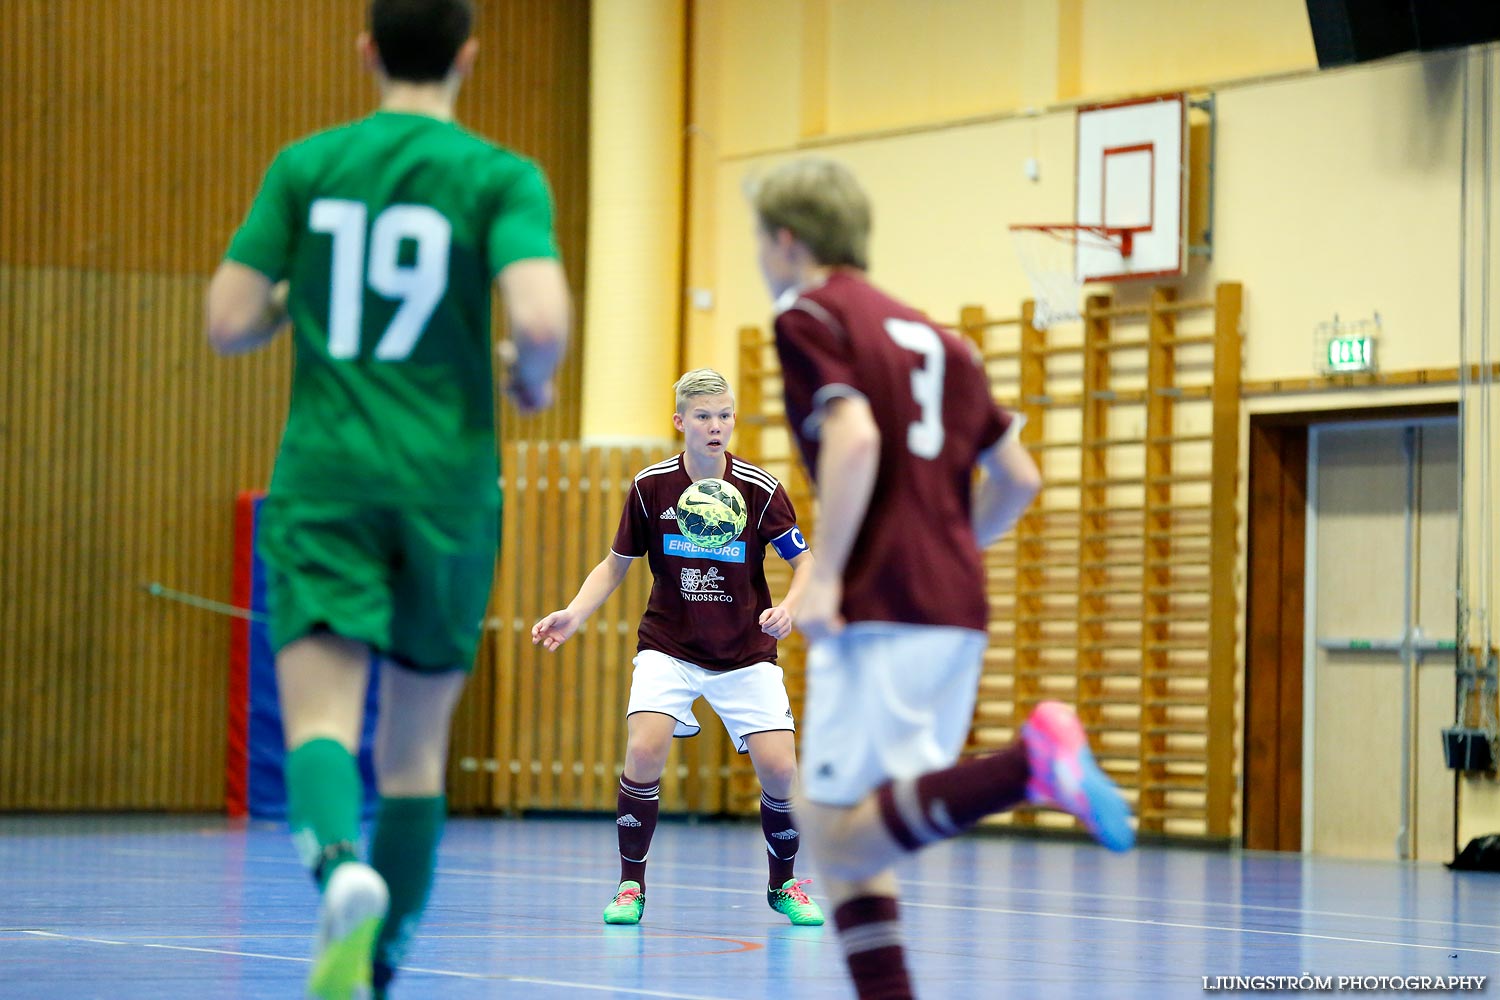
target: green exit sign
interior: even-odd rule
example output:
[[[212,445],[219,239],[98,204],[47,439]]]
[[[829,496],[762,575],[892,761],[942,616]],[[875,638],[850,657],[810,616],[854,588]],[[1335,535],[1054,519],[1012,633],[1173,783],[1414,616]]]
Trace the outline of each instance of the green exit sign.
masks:
[[[1335,373],[1360,372],[1372,371],[1375,366],[1375,343],[1373,337],[1358,335],[1341,335],[1332,337],[1327,342],[1326,364],[1327,371]]]

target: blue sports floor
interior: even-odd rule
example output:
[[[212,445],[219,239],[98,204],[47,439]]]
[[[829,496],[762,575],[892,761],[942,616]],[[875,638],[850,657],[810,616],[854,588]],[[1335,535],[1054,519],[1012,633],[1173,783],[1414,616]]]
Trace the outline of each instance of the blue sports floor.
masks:
[[[1333,861],[1278,855],[1148,847],[1123,857],[1074,841],[973,836],[929,850],[903,867],[908,956],[923,998],[1203,997],[1203,976],[1492,976],[1500,973],[1500,874],[1450,872],[1438,865]],[[637,997],[790,999],[851,997],[832,928],[793,928],[764,904],[763,847],[757,825],[663,823],[653,844],[645,922],[639,927],[606,927],[599,918],[617,879],[613,825],[600,819],[456,820],[449,825],[432,905],[394,998],[489,998]],[[279,827],[235,825],[220,819],[0,818],[0,996],[9,1000],[298,998],[314,924],[315,895]]]

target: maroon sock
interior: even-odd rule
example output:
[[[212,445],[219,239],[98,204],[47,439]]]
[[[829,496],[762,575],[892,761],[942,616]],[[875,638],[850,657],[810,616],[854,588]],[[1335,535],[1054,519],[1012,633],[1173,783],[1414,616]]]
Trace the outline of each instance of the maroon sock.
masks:
[[[878,803],[885,827],[895,840],[910,851],[938,840],[956,836],[986,816],[1007,810],[1024,801],[1030,772],[1024,744],[1018,741],[1004,750],[961,760],[952,766],[911,779],[891,781],[877,789]]]
[[[644,891],[646,861],[659,813],[659,780],[648,785],[635,783],[622,775],[617,800],[617,823],[618,843],[621,860],[621,881],[636,881]]]
[[[767,847],[769,867],[768,883],[770,888],[781,888],[785,882],[793,878],[795,859],[800,843],[800,834],[796,828],[790,800],[774,799],[763,791],[760,806],[761,819]]]
[[[835,909],[834,920],[859,1000],[912,1000],[913,992],[905,965],[896,898],[882,896],[863,896],[845,902]]]

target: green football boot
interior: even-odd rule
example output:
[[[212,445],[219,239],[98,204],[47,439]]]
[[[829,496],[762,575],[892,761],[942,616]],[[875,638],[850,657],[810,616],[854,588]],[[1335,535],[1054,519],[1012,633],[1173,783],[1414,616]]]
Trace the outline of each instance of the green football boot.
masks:
[[[628,880],[620,883],[619,889],[613,900],[604,910],[603,917],[605,923],[610,924],[630,925],[639,923],[643,914],[645,900],[643,891],[637,882]]]
[[[767,894],[768,903],[772,909],[788,917],[792,924],[812,926],[821,925],[825,922],[824,914],[818,904],[809,897],[802,887],[811,883],[811,879],[798,880],[789,878],[779,889],[768,887]]]
[[[307,983],[306,996],[320,1000],[369,1000],[372,994],[372,950],[390,901],[387,887],[382,877],[367,865],[357,862],[348,862],[337,868],[325,886],[313,967]]]

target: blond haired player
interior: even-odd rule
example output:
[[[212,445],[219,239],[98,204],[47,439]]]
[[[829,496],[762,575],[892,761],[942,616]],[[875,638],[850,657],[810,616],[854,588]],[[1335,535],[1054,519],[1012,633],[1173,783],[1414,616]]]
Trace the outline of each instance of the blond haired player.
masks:
[[[659,782],[673,737],[693,737],[699,730],[690,705],[703,696],[725,724],[739,752],[748,753],[762,786],[761,816],[768,857],[768,904],[796,924],[822,924],[822,912],[793,874],[800,838],[790,804],[797,770],[792,713],[777,656],[777,640],[786,636],[813,564],[785,488],[762,469],[732,455],[727,449],[737,418],[729,383],[716,370],[700,369],[686,373],[675,385],[674,427],[684,435],[684,451],[635,475],[610,552],[591,572],[568,607],[548,614],[532,627],[532,641],[555,651],[596,611],[623,580],[634,560],[646,557],[654,584],[640,627],[628,708],[628,745],[616,806],[621,882],[603,918],[613,924],[638,924],[644,911],[646,862],[659,811]],[[739,537],[715,550],[699,548],[679,533],[675,511],[678,498],[692,482],[709,478],[725,480],[745,497],[749,518]],[[763,568],[768,546],[793,566],[793,577],[783,601],[773,606]]]
[[[870,206],[850,171],[833,161],[806,158],[771,169],[752,189],[761,271],[777,307],[775,330],[790,429],[817,487],[819,556],[795,619],[810,641],[800,811],[809,842],[828,880],[835,921],[859,998],[894,1000],[913,996],[904,960],[891,863],[903,854],[960,832],[983,817],[1027,801],[1055,805],[1077,815],[1107,847],[1124,851],[1134,842],[1126,805],[1093,760],[1074,712],[1057,702],[1041,703],[1006,750],[954,763],[969,728],[986,640],[987,612],[980,550],[1010,528],[1040,488],[1039,472],[1016,436],[1021,422],[993,402],[978,354],[968,345],[866,280]]]

